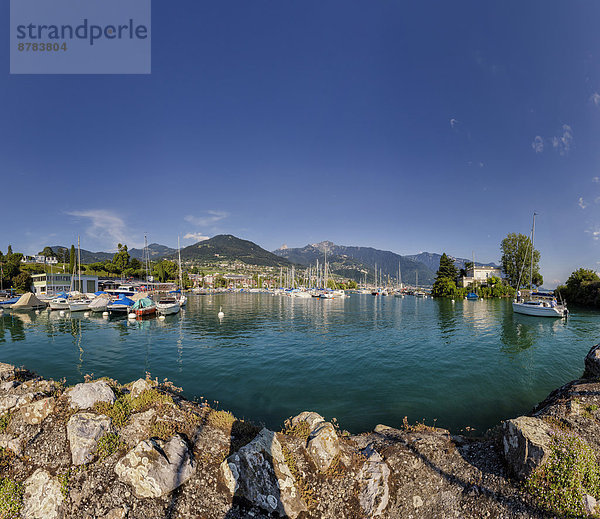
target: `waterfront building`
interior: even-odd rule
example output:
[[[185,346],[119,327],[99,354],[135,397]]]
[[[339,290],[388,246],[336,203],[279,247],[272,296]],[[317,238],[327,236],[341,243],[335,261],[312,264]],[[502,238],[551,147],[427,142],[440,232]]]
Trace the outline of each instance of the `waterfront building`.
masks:
[[[98,276],[81,275],[81,285],[79,282],[79,276],[65,273],[47,274],[38,274],[32,275],[33,282],[33,286],[35,294],[55,294],[72,290],[78,291],[84,293],[93,293],[98,291]]]
[[[474,283],[474,282],[480,285],[485,285],[490,277],[502,278],[503,276],[502,271],[500,267],[486,266],[474,266],[466,270],[466,276],[462,276],[462,286],[466,287]]]

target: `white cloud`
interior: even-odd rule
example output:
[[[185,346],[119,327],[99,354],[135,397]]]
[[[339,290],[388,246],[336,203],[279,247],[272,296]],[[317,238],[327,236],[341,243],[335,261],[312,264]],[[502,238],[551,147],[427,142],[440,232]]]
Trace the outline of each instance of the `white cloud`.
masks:
[[[600,181],[600,177],[596,176],[592,178],[592,182],[597,183],[599,183]]]
[[[587,233],[591,235],[594,241],[595,240],[596,241],[600,239],[600,230],[596,225],[596,227],[586,230],[585,233]]]
[[[569,125],[565,124],[562,126],[563,134],[559,137],[553,137],[552,140],[553,147],[559,151],[560,155],[565,156],[570,150],[571,145],[573,138],[573,133],[572,129]]]
[[[544,144],[543,140],[541,136],[536,136],[533,141],[531,145],[535,152],[536,153],[542,153],[544,148]]]
[[[135,246],[141,246],[141,242],[136,241],[131,239],[126,225],[123,219],[114,213],[108,210],[96,209],[97,210],[73,211],[67,212],[69,215],[80,218],[85,218],[89,219],[91,224],[86,230],[86,235],[93,238],[95,242],[115,249],[118,243],[126,244],[130,247]]]
[[[581,209],[585,209],[587,206],[586,202],[584,201],[583,197],[580,197],[578,203],[578,204]]]
[[[595,106],[600,107],[600,94],[596,92],[592,94],[592,95],[590,98],[591,101]]]
[[[453,118],[450,119],[450,124],[451,128],[454,128],[458,123],[457,119]]]
[[[188,215],[184,217],[184,220],[195,225],[200,227],[204,227],[215,224],[215,223],[228,217],[230,214],[224,211],[218,211],[210,210],[206,212],[207,216],[200,216]]]
[[[209,239],[209,237],[204,235],[200,232],[197,233],[188,233],[183,236],[184,241],[185,240],[193,240],[197,242],[202,241]]]

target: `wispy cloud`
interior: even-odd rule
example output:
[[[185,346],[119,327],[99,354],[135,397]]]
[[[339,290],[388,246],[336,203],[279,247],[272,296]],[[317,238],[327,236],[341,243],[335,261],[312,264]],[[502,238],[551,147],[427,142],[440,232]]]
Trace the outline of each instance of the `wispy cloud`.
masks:
[[[97,210],[73,211],[67,212],[68,215],[80,218],[90,219],[90,225],[86,230],[86,235],[94,239],[94,242],[114,249],[119,242],[130,246],[141,246],[140,242],[131,239],[126,225],[123,219],[116,214],[108,210],[96,209]]]
[[[585,233],[587,233],[591,235],[594,241],[595,240],[596,241],[600,239],[600,229],[596,226],[585,231]]]
[[[578,201],[578,204],[581,209],[585,209],[587,207],[587,203],[584,201],[583,197],[580,197]]]
[[[184,241],[185,240],[193,240],[197,242],[202,241],[209,239],[209,237],[204,235],[200,232],[197,233],[188,233],[183,236]]]
[[[214,224],[228,217],[230,213],[223,211],[218,211],[210,210],[205,212],[207,214],[204,216],[200,216],[188,215],[184,217],[184,220],[195,225],[199,227],[206,227]]]
[[[536,153],[542,153],[544,148],[544,144],[543,140],[541,136],[536,136],[533,141],[531,145],[535,152]]]
[[[552,142],[554,148],[558,150],[561,156],[563,156],[569,153],[572,141],[573,141],[573,133],[572,129],[569,125],[565,124],[562,127],[562,135],[559,137],[553,137]]]
[[[600,107],[600,94],[596,92],[595,92],[591,95],[590,100],[595,106]]]
[[[600,181],[600,177],[596,176],[592,178],[592,182],[597,183],[599,183]]]
[[[454,127],[458,124],[458,120],[454,118],[451,118],[450,120],[450,124],[451,128],[456,128]]]

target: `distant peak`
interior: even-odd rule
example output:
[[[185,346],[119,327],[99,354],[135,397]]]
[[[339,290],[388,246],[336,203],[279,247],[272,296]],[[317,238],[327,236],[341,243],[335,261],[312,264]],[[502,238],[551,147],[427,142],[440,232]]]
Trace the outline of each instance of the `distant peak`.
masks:
[[[336,245],[333,242],[329,241],[322,241],[322,242],[311,244],[312,247],[322,251],[330,249]]]
[[[284,243],[279,249],[280,250],[287,250],[288,248],[287,244]]]

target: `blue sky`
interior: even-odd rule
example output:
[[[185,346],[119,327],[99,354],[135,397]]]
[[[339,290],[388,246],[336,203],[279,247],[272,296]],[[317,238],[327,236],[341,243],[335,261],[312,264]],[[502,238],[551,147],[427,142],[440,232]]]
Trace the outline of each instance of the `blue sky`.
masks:
[[[405,254],[430,251],[497,262],[500,241],[508,232],[529,232],[533,210],[538,212],[536,239],[547,287],[579,267],[600,268],[600,61],[599,4],[591,2],[516,1],[490,2],[296,1],[286,2],[181,0],[176,3],[152,2],[152,75],[142,76],[10,76],[8,46],[0,46],[1,79],[0,164],[3,205],[7,211],[0,224],[0,247],[35,253],[47,244],[71,244],[80,233],[84,249],[113,250],[119,240],[138,247],[147,231],[150,241],[175,246],[179,233],[185,246],[202,237],[228,232],[274,250],[282,244],[298,246],[327,239],[345,245],[372,246]],[[8,2],[1,3],[0,14],[8,21]],[[7,43],[9,27],[5,22],[1,29]]]

